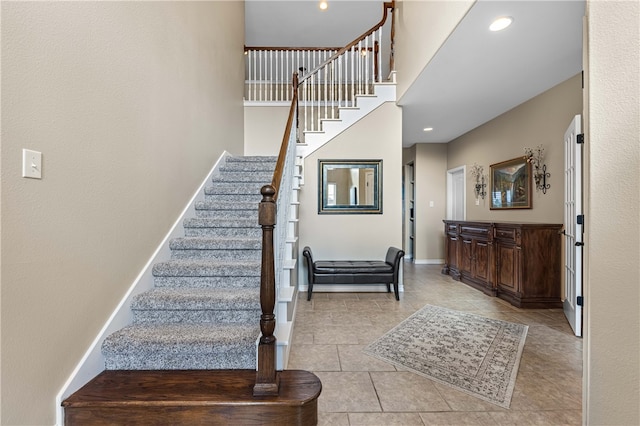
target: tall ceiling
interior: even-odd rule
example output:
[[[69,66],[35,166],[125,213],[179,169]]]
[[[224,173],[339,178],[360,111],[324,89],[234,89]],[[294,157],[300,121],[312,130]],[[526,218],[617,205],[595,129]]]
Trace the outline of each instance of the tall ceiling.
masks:
[[[522,0],[478,0],[403,96],[398,103],[403,109],[403,146],[407,147],[417,143],[446,143],[477,127],[582,71],[582,20],[585,5],[583,0],[526,1]],[[379,21],[382,15],[382,1],[328,0],[329,8],[325,11],[319,10],[317,1],[299,0],[280,1],[250,0],[245,2],[245,44],[251,46],[344,46]],[[490,32],[487,27],[497,16],[510,16],[514,18],[513,25],[500,32]],[[432,127],[433,131],[423,132],[425,127]]]

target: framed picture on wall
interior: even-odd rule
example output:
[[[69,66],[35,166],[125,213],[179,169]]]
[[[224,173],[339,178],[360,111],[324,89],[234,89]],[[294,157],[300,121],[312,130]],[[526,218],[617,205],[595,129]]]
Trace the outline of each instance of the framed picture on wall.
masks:
[[[491,201],[490,210],[509,209],[528,209],[532,207],[531,196],[531,164],[527,162],[525,157],[519,157],[514,159],[490,165],[490,189]]]

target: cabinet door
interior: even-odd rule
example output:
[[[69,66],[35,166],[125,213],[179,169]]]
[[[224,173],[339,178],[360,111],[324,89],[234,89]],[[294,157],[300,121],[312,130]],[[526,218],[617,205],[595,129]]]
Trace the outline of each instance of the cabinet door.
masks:
[[[470,275],[473,275],[472,267],[473,263],[473,240],[469,239],[462,239],[461,242],[462,243],[461,250],[461,255],[459,261],[459,268],[460,272],[465,272]]]
[[[448,243],[447,246],[447,252],[448,250],[447,256],[448,264],[449,268],[453,269],[458,270],[459,266],[458,256],[457,253],[458,249],[458,245],[459,239],[454,235],[448,235],[447,238]]]
[[[512,245],[498,243],[496,244],[497,256],[497,263],[496,280],[497,284],[502,290],[506,290],[510,292],[515,293],[520,291],[519,278],[518,256],[520,252],[516,246]]]
[[[473,257],[474,261],[473,263],[475,268],[473,272],[475,277],[485,281],[489,281],[489,247],[487,242],[483,241],[476,241],[474,245],[474,253]]]

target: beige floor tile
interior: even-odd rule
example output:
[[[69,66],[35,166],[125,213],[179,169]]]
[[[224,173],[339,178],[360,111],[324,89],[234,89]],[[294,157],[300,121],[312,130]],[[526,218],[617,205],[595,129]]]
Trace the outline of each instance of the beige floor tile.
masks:
[[[358,293],[333,292],[327,292],[323,294],[325,294],[327,299],[332,300],[359,300],[360,298]]]
[[[316,375],[320,378],[322,385],[322,391],[318,401],[318,410],[324,412],[380,412],[381,408],[372,382],[368,372],[317,372]]]
[[[312,371],[340,371],[340,363],[336,345],[300,344],[292,344],[287,369],[296,369]]]
[[[349,413],[349,424],[352,426],[391,426],[395,425],[400,426],[424,426],[422,419],[418,413]]]
[[[449,411],[450,408],[435,387],[433,382],[427,379],[410,372],[402,371],[395,372],[372,372],[370,373],[382,407],[385,412],[406,412]]]
[[[435,383],[436,388],[452,410],[455,411],[478,412],[493,411],[504,411],[505,409],[499,406],[478,398],[449,386],[439,383]]]
[[[512,410],[532,411],[535,410],[553,410],[568,409],[572,410],[581,409],[581,394],[574,394],[574,390],[557,385],[545,379],[536,372],[521,371],[518,374],[516,385],[512,399],[511,406]]]
[[[322,329],[318,330],[314,333],[314,343],[317,344],[358,344],[360,340],[361,334],[364,329],[360,330],[352,327],[333,325],[326,326]]]
[[[338,345],[338,353],[342,372],[343,371],[397,371],[393,365],[380,360],[363,353],[363,350],[367,345]]]
[[[313,311],[347,311],[346,305],[344,300],[331,300],[327,298],[323,299],[315,299],[315,293],[314,297],[311,302],[313,303]]]
[[[421,418],[425,425],[432,426],[459,425],[466,425],[491,426],[495,425],[495,421],[488,412],[436,412],[434,413],[420,413]]]
[[[338,413],[322,412],[318,412],[318,426],[349,426],[349,419],[347,413]]]

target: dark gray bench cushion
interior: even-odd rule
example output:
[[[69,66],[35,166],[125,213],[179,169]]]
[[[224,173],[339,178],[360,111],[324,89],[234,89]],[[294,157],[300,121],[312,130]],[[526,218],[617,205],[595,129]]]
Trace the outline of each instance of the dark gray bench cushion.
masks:
[[[405,253],[401,250],[394,247],[389,248],[385,257],[385,261],[357,260],[353,261],[347,260],[328,260],[314,261],[310,247],[305,247],[302,251],[308,266],[308,300],[311,299],[314,284],[387,284],[387,291],[391,291],[390,285],[394,285],[395,297],[399,300],[398,278],[400,262]]]
[[[315,261],[315,273],[320,274],[364,273],[393,273],[393,265],[387,263],[382,261]]]

